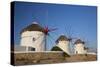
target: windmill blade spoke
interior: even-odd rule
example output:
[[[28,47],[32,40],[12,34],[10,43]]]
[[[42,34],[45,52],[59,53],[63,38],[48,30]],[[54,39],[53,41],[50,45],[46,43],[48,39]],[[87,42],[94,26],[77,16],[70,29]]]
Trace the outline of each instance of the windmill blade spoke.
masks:
[[[48,36],[51,37],[55,42],[55,39],[49,34]]]
[[[54,45],[52,39],[48,36],[49,41],[50,43],[49,44],[53,46]],[[49,45],[48,44],[48,46],[49,46]]]
[[[70,24],[67,25],[66,23],[65,28],[65,32],[68,37],[71,38],[73,37],[73,32]]]
[[[69,33],[72,38],[72,32],[71,25],[69,25]]]
[[[74,37],[71,38],[74,40],[78,39],[80,38]]]
[[[69,30],[68,25],[65,25],[65,32],[68,37],[71,37]]]
[[[73,45],[74,44],[72,40],[70,40],[70,44]]]
[[[49,29],[50,32],[57,30],[59,28],[52,28],[54,29]]]
[[[59,34],[55,32],[52,32],[52,34],[54,34],[56,36]]]

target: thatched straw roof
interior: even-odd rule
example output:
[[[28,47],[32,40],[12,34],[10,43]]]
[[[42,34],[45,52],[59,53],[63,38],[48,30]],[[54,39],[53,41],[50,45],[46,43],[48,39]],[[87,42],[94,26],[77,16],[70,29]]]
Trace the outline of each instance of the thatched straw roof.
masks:
[[[85,42],[80,39],[77,39],[74,44],[79,44],[80,43],[85,44]]]
[[[42,27],[38,24],[32,24],[28,26],[23,29],[22,29],[21,33],[25,32],[26,31],[39,31],[44,32],[44,28]]]
[[[70,41],[70,38],[68,38],[64,35],[61,35],[56,41],[57,44],[59,41]]]

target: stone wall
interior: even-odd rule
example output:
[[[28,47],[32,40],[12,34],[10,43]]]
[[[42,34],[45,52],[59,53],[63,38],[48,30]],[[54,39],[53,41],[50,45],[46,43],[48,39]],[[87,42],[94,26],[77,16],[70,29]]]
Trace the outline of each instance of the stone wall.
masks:
[[[92,61],[96,61],[97,59],[97,55],[87,54],[88,55],[83,54],[77,55],[79,54],[75,55],[71,55],[70,57],[65,57],[63,52],[35,52],[31,53],[32,52],[28,53],[12,53],[12,58],[11,56],[12,64],[13,65],[24,65],[39,64],[46,64],[57,63],[72,62],[79,62]]]
[[[14,53],[14,65],[22,65],[35,64],[42,64],[46,63],[44,64],[49,63],[47,64],[54,63],[59,63],[63,62],[65,58],[64,59],[63,53],[59,52],[61,53],[56,52],[58,53],[54,52],[53,53],[51,52],[45,52],[47,53],[43,52],[37,52],[33,53]]]

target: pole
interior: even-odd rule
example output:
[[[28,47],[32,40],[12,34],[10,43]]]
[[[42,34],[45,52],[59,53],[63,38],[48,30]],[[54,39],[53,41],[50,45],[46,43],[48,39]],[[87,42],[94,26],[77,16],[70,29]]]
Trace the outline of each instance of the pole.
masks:
[[[45,34],[45,52],[47,50],[46,47],[47,43],[46,36]]]

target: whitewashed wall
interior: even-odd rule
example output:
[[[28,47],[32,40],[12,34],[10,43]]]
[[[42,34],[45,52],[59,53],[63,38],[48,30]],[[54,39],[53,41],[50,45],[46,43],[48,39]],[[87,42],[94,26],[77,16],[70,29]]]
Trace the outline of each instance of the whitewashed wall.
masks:
[[[44,51],[45,49],[45,40],[44,42],[45,34],[43,32],[37,31],[26,31],[22,33],[21,36],[21,46],[28,46],[26,47],[30,46],[28,47],[34,47],[35,49],[35,51]],[[35,40],[33,40],[34,37]]]
[[[86,54],[86,50],[84,50],[84,44],[80,43],[79,44],[75,44],[75,49],[74,47],[75,51],[75,54]]]
[[[70,54],[70,46],[69,41],[59,41],[57,45],[59,47],[64,51],[69,54]]]

